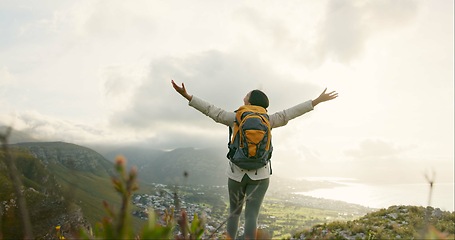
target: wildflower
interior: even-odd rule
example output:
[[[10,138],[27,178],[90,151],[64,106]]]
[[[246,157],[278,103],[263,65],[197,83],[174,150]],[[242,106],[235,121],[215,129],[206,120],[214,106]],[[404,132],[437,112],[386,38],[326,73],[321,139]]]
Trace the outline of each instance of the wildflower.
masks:
[[[120,155],[116,157],[115,162],[116,169],[119,173],[123,173],[124,170],[126,165],[126,158],[124,156]]]
[[[66,239],[63,235],[61,231],[61,226],[59,225],[58,224],[55,228],[57,232],[57,238],[60,240]]]
[[[120,156],[117,156],[115,161],[116,163],[116,165],[125,166],[126,162],[126,160],[124,156],[118,155]]]

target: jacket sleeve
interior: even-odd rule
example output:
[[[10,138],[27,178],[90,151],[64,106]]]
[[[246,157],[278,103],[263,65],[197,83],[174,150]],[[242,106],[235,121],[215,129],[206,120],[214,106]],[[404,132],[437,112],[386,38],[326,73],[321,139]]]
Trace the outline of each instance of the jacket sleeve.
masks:
[[[235,113],[233,112],[228,112],[209,103],[193,95],[192,99],[189,103],[189,105],[207,116],[213,119],[215,122],[223,124],[228,126],[232,126],[234,122],[235,118]]]
[[[285,110],[270,115],[270,119],[271,127],[274,128],[280,127],[286,125],[289,121],[306,113],[313,110],[312,101],[313,100],[309,100],[307,101],[299,104],[295,106]]]

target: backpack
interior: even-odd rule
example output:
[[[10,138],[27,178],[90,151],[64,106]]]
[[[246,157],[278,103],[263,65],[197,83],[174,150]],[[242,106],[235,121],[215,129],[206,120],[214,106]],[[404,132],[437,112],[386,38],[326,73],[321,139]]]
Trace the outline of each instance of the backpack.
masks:
[[[273,148],[271,141],[271,128],[268,115],[266,109],[262,107],[253,105],[244,105],[237,110],[233,128],[233,130],[230,128],[228,148],[229,150],[227,157],[232,163],[243,169],[250,170],[256,170],[264,166],[270,162]]]

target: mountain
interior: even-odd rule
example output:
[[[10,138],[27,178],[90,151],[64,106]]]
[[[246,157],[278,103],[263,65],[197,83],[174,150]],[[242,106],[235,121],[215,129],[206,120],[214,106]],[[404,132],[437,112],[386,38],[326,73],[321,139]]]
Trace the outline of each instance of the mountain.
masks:
[[[115,157],[121,155],[126,156],[128,167],[137,166],[139,182],[145,188],[148,183],[159,183],[169,185],[194,185],[223,186],[227,184],[227,178],[225,172],[228,167],[228,160],[225,156],[227,149],[217,148],[196,149],[192,148],[181,148],[168,151],[153,149],[140,146],[93,146],[89,148],[70,143],[58,142],[30,142],[11,145],[27,149],[50,168],[61,182],[69,186],[80,185],[89,195],[93,195],[89,186],[97,186],[109,180]],[[292,192],[309,190],[322,187],[330,187],[334,185],[326,182],[315,182],[291,180],[273,176],[273,184],[271,184],[271,191],[276,186],[280,191],[287,190]],[[99,182],[89,181],[99,178]]]
[[[183,148],[167,152],[161,155],[159,158],[144,165],[139,169],[139,174],[143,176],[144,180],[152,182],[160,182],[168,184],[175,184],[180,185],[184,184],[193,185],[227,185],[227,178],[225,174],[228,159],[223,155],[226,153],[216,149],[203,149]]]
[[[118,155],[124,155],[128,160],[128,164],[130,167],[134,165],[138,167],[139,179],[141,182],[152,183],[150,182],[173,185],[226,185],[227,182],[225,173],[228,159],[225,156],[225,150],[212,148],[203,149],[185,148],[181,148],[170,151],[166,151],[146,148],[129,146],[130,147],[121,147],[114,149],[102,149],[98,150],[105,158],[113,160]]]
[[[102,156],[112,162],[114,161],[117,156],[121,155],[127,157],[127,167],[129,168],[133,166],[140,167],[158,159],[167,152],[163,150],[154,149],[146,147],[139,144],[137,145],[97,145],[87,146],[90,148],[101,154]]]
[[[228,159],[225,157],[226,149],[220,148],[208,148],[204,149],[184,148],[175,149],[170,151],[157,150],[137,145],[139,146],[118,146],[114,147],[104,146],[93,146],[91,147],[101,154],[107,159],[114,160],[117,155],[122,155],[127,158],[129,167],[136,166],[139,171],[139,180],[144,183],[158,183],[170,185],[195,185],[218,186],[225,186],[227,183],[227,177],[225,173],[228,167]],[[273,175],[273,180],[270,185],[269,192],[279,193],[280,192],[302,192],[312,190],[319,188],[326,188],[338,186],[338,184],[325,181],[312,181],[289,179]]]
[[[108,176],[112,168],[112,163],[107,160],[100,154],[88,148],[74,144],[62,142],[29,142],[25,143],[12,144],[11,146],[27,149],[30,153],[42,161],[46,166],[53,167],[63,167],[69,170],[80,172],[88,172],[100,176]]]

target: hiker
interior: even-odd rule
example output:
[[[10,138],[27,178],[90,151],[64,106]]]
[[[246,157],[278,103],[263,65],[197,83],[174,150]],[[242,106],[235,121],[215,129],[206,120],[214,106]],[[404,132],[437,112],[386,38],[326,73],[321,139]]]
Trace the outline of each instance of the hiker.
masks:
[[[245,201],[245,216],[244,239],[256,239],[257,221],[261,205],[269,185],[269,178],[271,174],[270,163],[258,169],[252,170],[243,169],[228,161],[229,165],[227,171],[230,208],[230,214],[227,223],[227,230],[228,236],[232,239],[236,239],[241,211]],[[171,82],[174,89],[188,101],[190,106],[211,118],[216,122],[229,126],[232,130],[234,127],[236,116],[235,112],[226,111],[211,104],[195,96],[188,93],[183,82],[180,87],[172,80]],[[312,110],[317,104],[337,98],[338,94],[334,91],[326,94],[326,88],[316,99],[306,101],[288,109],[268,115],[271,128],[280,127],[286,125],[288,121],[304,114]],[[253,90],[246,95],[243,100],[245,106],[252,105],[259,106],[265,109],[269,107],[269,101],[265,93],[259,90]]]

